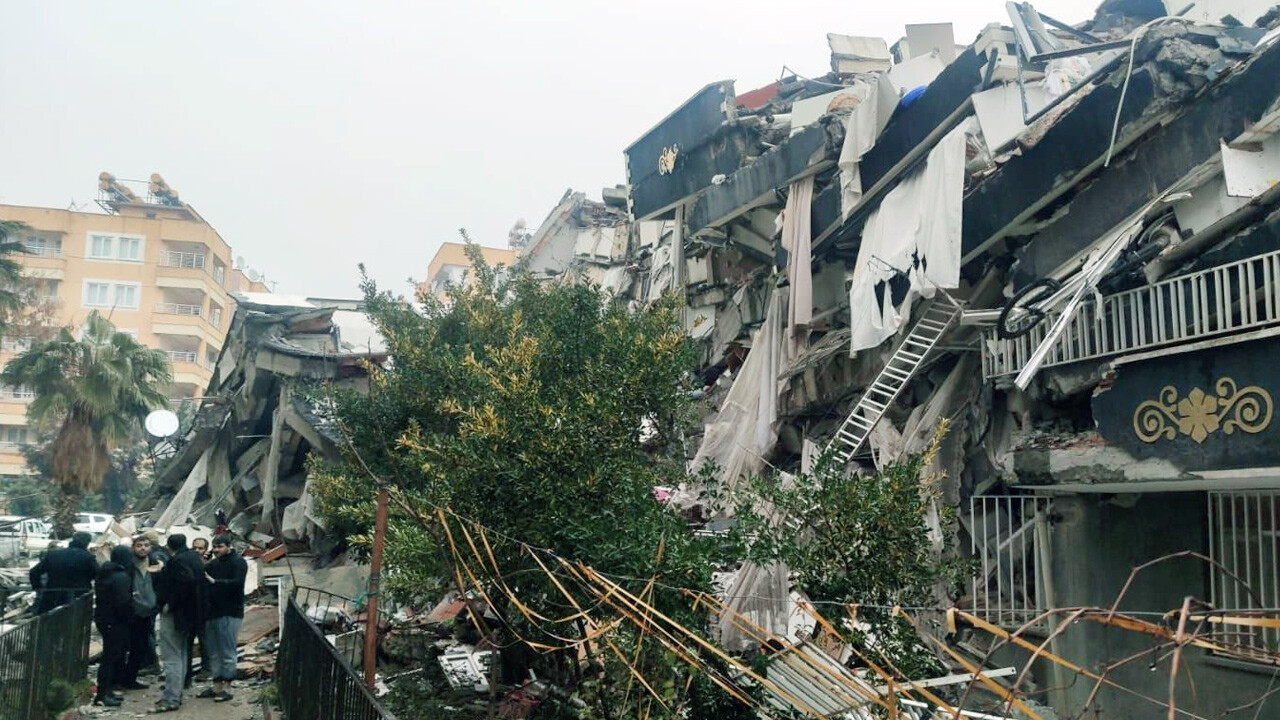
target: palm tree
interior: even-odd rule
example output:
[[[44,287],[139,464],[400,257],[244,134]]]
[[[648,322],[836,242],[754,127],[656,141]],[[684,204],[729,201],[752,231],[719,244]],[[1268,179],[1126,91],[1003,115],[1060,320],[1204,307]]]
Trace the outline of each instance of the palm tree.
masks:
[[[78,339],[65,327],[51,340],[37,343],[9,363],[0,374],[0,383],[30,388],[36,396],[28,408],[28,418],[38,426],[56,430],[49,446],[51,474],[60,496],[55,500],[54,526],[59,535],[69,533],[83,493],[96,491],[111,466],[111,450],[127,440],[150,410],[167,404],[164,389],[171,380],[171,370],[165,353],[144,347],[128,335],[116,332],[111,322],[95,311],[89,314],[82,338]]]
[[[12,256],[28,252],[25,244],[16,237],[19,232],[27,227],[24,223],[0,220],[0,334],[7,330],[8,320],[22,308],[22,297],[20,291],[22,280],[22,267]]]

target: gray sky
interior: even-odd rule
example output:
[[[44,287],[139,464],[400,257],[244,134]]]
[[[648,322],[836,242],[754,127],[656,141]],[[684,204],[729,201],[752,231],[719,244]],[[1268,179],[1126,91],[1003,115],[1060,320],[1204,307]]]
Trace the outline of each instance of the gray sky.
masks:
[[[159,171],[251,265],[279,283],[278,292],[354,297],[360,261],[382,283],[401,290],[407,277],[421,278],[439,242],[456,239],[461,226],[482,244],[505,245],[507,231],[519,216],[535,228],[568,186],[598,199],[600,188],[625,181],[622,149],[700,87],[714,80],[735,79],[740,93],[776,80],[783,64],[809,77],[829,71],[826,32],[899,38],[906,23],[951,21],[961,44],[969,43],[986,22],[1007,22],[1003,0],[958,3],[930,0],[649,1],[434,2],[96,2],[4,0],[0,4],[0,202],[58,207],[95,198],[97,173],[107,169],[122,178],[142,178]],[[1041,0],[1036,8],[1072,24],[1092,15],[1094,0]]]

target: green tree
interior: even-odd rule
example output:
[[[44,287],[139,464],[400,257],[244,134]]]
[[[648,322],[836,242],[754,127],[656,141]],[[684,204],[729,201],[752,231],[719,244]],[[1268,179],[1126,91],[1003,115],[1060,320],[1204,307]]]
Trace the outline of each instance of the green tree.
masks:
[[[950,548],[954,532],[954,508],[937,501],[940,478],[926,473],[947,427],[941,425],[931,446],[924,452],[887,465],[877,473],[851,474],[829,454],[819,458],[811,472],[798,474],[788,483],[773,477],[759,477],[736,499],[740,533],[752,538],[749,554],[760,563],[783,562],[791,571],[794,582],[816,602],[857,606],[858,624],[850,628],[836,621],[845,633],[844,639],[875,662],[887,656],[904,677],[917,679],[940,673],[943,668],[909,623],[893,614],[892,607],[936,607],[939,587],[953,593],[967,569]],[[928,515],[933,507],[939,509],[938,525],[943,537],[931,537]]]
[[[125,333],[117,333],[110,321],[95,311],[88,316],[82,338],[78,339],[65,327],[52,340],[38,342],[10,362],[0,374],[0,383],[30,388],[36,395],[28,408],[28,418],[38,427],[52,431],[50,473],[58,492],[55,501],[54,523],[56,532],[69,533],[82,496],[98,490],[111,467],[111,451],[129,438],[149,410],[166,405],[167,399],[163,390],[171,380],[171,369],[163,352],[146,348]]]
[[[144,495],[152,480],[148,445],[137,433],[111,451],[111,464],[97,491],[82,495],[78,511],[105,513],[116,515],[124,511],[135,501]],[[32,483],[52,476],[52,437],[44,437],[39,442],[21,447],[27,469],[33,474]],[[41,497],[40,501],[43,506],[47,502]]]
[[[16,236],[27,226],[18,222],[0,220],[0,334],[5,332],[12,317],[21,310],[23,303],[21,288],[23,284],[22,267],[13,257],[26,252],[26,245]]]
[[[436,508],[447,508],[490,529],[494,572],[519,593],[521,602],[546,618],[572,615],[574,610],[516,540],[616,575],[633,592],[642,593],[649,578],[658,580],[649,596],[663,611],[698,624],[707,620],[671,587],[708,588],[716,550],[710,541],[692,536],[683,517],[653,499],[653,486],[677,483],[684,477],[684,453],[677,424],[689,401],[692,360],[674,300],[635,312],[609,301],[597,287],[543,282],[518,269],[505,274],[485,266],[472,246],[477,275],[469,286],[452,288],[448,304],[420,292],[420,310],[364,281],[367,312],[387,342],[392,363],[372,370],[369,392],[320,389],[350,443],[343,463],[315,468],[320,508],[335,527],[367,545],[376,481],[389,483],[396,503],[387,540],[388,582],[394,591],[432,601],[454,579],[456,563],[440,525],[428,522]],[[585,683],[573,651],[527,655],[540,676],[566,687],[594,686],[600,717],[631,717],[636,709],[617,702],[629,675],[600,653],[598,682]],[[500,607],[499,643],[510,644],[518,637],[558,646],[565,636],[581,638],[586,626],[556,626],[557,638],[510,607]],[[680,671],[651,641],[638,665]],[[592,618],[599,624],[610,620],[605,609],[596,607]],[[613,635],[628,648],[625,626]],[[683,685],[671,682],[669,692],[678,694]]]

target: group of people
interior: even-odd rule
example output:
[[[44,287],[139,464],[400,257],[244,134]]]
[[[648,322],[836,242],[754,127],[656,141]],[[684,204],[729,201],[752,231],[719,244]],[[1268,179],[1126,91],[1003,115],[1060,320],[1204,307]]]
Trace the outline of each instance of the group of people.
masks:
[[[36,612],[45,613],[92,590],[94,594],[94,620],[104,643],[98,672],[95,705],[120,706],[125,691],[146,689],[138,675],[159,663],[163,679],[162,696],[154,711],[169,712],[180,708],[185,690],[193,684],[192,656],[195,639],[199,638],[204,667],[213,683],[196,696],[222,702],[232,699],[231,684],[236,672],[236,642],[243,616],[247,563],[234,549],[230,534],[215,535],[211,546],[202,538],[193,539],[190,548],[183,533],[169,535],[163,547],[154,531],[112,548],[108,561],[100,566],[88,548],[91,538],[85,533],[75,533],[67,548],[52,549],[31,571],[32,586],[40,589]]]

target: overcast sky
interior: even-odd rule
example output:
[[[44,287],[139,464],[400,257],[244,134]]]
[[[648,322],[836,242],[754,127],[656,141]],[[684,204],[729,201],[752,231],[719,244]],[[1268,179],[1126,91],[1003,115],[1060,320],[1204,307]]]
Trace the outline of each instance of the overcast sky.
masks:
[[[625,182],[622,149],[707,82],[734,78],[741,93],[775,80],[784,64],[805,76],[829,71],[827,32],[900,38],[905,23],[952,21],[958,42],[967,45],[987,22],[1007,22],[1003,0],[952,2],[933,0],[648,1],[434,2],[96,2],[1,0],[0,5],[0,202],[57,207],[93,201],[100,170],[130,179],[160,172],[250,264],[278,283],[277,292],[354,297],[361,261],[381,283],[403,290],[406,278],[421,278],[439,242],[456,240],[461,226],[482,244],[505,245],[508,228],[521,216],[535,228],[569,186],[598,200],[601,187]],[[1072,24],[1093,15],[1093,0],[1042,0],[1037,9]]]

